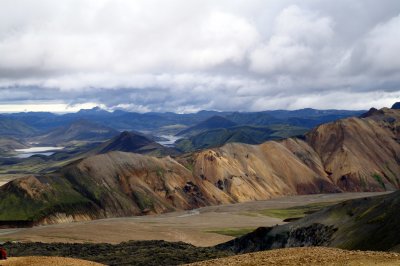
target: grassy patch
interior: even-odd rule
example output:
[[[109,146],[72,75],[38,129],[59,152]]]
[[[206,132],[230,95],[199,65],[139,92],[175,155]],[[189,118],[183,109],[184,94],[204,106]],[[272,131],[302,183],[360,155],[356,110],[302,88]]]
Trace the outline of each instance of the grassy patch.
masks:
[[[386,190],[385,184],[384,184],[382,176],[381,176],[378,174],[374,174],[372,175],[375,180],[380,184],[382,188]]]
[[[257,228],[253,227],[251,228],[222,228],[211,230],[207,230],[206,232],[210,233],[214,233],[224,235],[235,237],[239,237],[251,232],[255,230]]]
[[[283,209],[267,209],[255,212],[266,216],[282,219],[283,220],[289,218],[301,218],[308,214],[319,211],[325,207],[333,205],[337,203],[338,202],[322,202],[318,203],[314,203],[306,205],[301,206],[297,206]]]

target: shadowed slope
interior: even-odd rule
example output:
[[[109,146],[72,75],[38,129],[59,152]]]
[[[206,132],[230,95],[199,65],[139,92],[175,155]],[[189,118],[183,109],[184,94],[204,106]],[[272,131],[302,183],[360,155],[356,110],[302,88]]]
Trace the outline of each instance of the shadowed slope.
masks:
[[[398,222],[400,215],[398,211],[400,207],[400,192],[395,192],[387,195],[346,201],[324,209],[292,223],[280,226],[265,228],[259,228],[255,231],[239,238],[220,245],[219,248],[234,251],[238,253],[289,247],[314,246],[328,246],[349,249],[374,250],[385,251],[400,251],[400,240],[398,237],[400,233],[400,225]]]

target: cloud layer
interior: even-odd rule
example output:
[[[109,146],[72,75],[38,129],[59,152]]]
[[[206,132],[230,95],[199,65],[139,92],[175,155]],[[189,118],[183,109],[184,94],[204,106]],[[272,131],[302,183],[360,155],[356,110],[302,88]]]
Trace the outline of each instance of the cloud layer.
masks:
[[[400,5],[397,0],[314,1],[299,1],[225,0],[218,1],[152,0],[73,0],[55,1],[3,0],[0,12],[0,104],[16,105],[37,104],[51,104],[55,106],[97,104],[111,109],[122,108],[140,112],[153,111],[191,112],[203,109],[254,111],[280,108],[295,109],[304,107],[358,109],[387,106],[400,99],[400,62],[397,55],[400,48]]]

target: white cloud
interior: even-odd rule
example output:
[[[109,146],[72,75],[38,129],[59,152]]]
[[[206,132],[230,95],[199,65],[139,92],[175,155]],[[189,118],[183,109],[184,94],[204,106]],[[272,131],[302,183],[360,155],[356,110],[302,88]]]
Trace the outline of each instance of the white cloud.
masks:
[[[333,35],[333,21],[328,17],[322,17],[316,12],[301,9],[297,6],[289,6],[282,11],[276,18],[273,34],[267,42],[254,50],[250,57],[251,61],[251,69],[257,72],[270,74],[271,73],[282,73],[286,74],[316,70],[325,59],[326,49]]]
[[[379,24],[374,28],[371,31],[368,35],[365,41],[365,60],[368,65],[376,72],[384,73],[388,72],[389,73],[400,72],[400,60],[394,59],[400,50],[400,14],[392,19],[385,23]]]
[[[335,1],[295,0],[223,0],[219,1],[203,0],[161,0],[64,0],[60,1],[42,0],[2,0],[0,11],[0,103],[53,102],[66,104],[100,103],[110,109],[123,108],[140,111],[175,111],[184,112],[203,109],[234,110],[259,110],[275,108],[336,107],[351,109],[368,108],[372,105],[379,107],[397,99],[400,88],[400,63],[396,56],[399,48],[400,6],[397,0],[385,0],[377,2],[373,0]],[[376,102],[377,94],[385,100]]]

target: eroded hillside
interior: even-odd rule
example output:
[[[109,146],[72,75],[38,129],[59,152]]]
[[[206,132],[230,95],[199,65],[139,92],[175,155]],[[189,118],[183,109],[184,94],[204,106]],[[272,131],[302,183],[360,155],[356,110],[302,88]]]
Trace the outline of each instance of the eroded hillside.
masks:
[[[375,191],[394,190],[399,188],[400,169],[399,164],[400,146],[397,138],[400,118],[399,110],[383,109],[367,113],[364,118],[350,118],[322,125],[309,132],[304,139],[287,139],[279,142],[271,141],[258,145],[251,145],[232,143],[219,148],[205,150],[173,159],[170,157],[158,158],[131,153],[113,152],[89,157],[71,164],[52,174],[32,176],[12,181],[0,188],[0,219],[4,225],[25,223],[29,225],[33,224],[54,223],[101,218],[161,213],[179,209],[190,209],[208,205],[266,199],[277,196],[286,195],[351,191]]]

